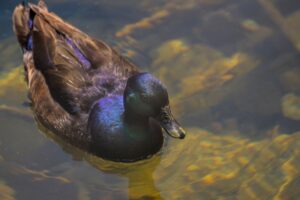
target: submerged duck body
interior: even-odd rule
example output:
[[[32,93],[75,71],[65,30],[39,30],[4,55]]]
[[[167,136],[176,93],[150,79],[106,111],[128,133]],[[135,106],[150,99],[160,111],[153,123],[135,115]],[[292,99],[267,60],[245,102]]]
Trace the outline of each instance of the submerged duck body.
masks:
[[[141,73],[136,66],[125,59],[103,42],[92,38],[61,19],[53,13],[49,12],[43,0],[37,5],[18,5],[13,13],[14,30],[23,52],[23,59],[26,79],[29,87],[29,96],[32,102],[32,108],[38,122],[72,144],[106,159],[125,162],[136,161],[151,156],[160,150],[164,140],[162,128],[173,137],[183,138],[185,133],[173,117],[170,110],[167,91],[160,81],[148,73]]]

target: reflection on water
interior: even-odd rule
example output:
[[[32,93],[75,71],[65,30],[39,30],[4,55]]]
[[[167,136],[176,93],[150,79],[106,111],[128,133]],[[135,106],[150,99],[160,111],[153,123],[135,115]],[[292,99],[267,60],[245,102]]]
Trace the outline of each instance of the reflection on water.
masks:
[[[144,70],[152,72],[166,84],[170,93],[173,108],[190,134],[182,141],[170,139],[164,147],[161,153],[148,160],[129,164],[109,162],[88,154],[71,146],[35,123],[31,113],[26,95],[26,88],[22,76],[21,53],[12,34],[10,17],[12,9],[20,1],[14,0],[8,3],[0,2],[1,13],[0,20],[3,29],[0,40],[0,181],[0,199],[189,199],[297,199],[300,195],[298,188],[300,184],[300,131],[300,58],[299,54],[300,46],[300,4],[298,0],[251,0],[235,1],[229,0],[145,1],[130,0],[121,2],[107,1],[87,1],[69,0],[49,2],[50,9],[93,36],[103,39],[139,65]]]

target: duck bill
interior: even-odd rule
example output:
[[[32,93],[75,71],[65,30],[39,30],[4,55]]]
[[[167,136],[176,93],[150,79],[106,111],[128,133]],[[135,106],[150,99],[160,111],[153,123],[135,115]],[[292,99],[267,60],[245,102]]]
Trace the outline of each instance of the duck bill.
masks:
[[[186,133],[184,130],[175,119],[172,114],[170,108],[170,106],[163,107],[157,119],[161,125],[167,133],[169,135],[174,138],[182,139],[185,137]]]

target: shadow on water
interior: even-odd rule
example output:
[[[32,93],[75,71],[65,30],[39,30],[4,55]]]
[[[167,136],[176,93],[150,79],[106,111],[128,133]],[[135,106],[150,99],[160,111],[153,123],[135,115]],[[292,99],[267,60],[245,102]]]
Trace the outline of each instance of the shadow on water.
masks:
[[[0,137],[0,177],[7,181],[8,184],[18,191],[16,197],[24,199],[40,198],[47,194],[46,199],[58,198],[87,199],[93,199],[101,197],[109,199],[163,199],[160,195],[160,191],[156,188],[153,176],[154,171],[160,162],[160,156],[157,155],[147,160],[134,163],[120,163],[108,161],[92,155],[73,146],[66,142],[56,135],[48,131],[40,125],[38,127],[43,134],[37,132],[34,120],[30,115],[25,115],[9,110],[2,110],[0,113],[0,120],[8,125],[2,131]],[[30,188],[37,188],[41,193],[32,194]],[[12,145],[9,147],[2,147],[6,143]],[[59,153],[62,148],[66,155]],[[50,188],[57,192],[52,194]],[[11,134],[7,137],[3,134]],[[21,126],[24,131],[19,130]],[[15,123],[20,126],[14,126]],[[60,146],[58,149],[56,143]],[[9,178],[12,175],[14,179]],[[0,192],[2,188],[0,183]]]
[[[133,200],[137,199],[144,200],[158,200],[163,199],[160,195],[160,191],[156,188],[154,183],[153,174],[156,168],[160,162],[160,156],[156,155],[151,158],[146,160],[133,163],[122,163],[105,160],[81,150],[71,145],[53,133],[52,133],[47,130],[41,125],[39,125],[39,129],[43,131],[48,138],[54,140],[64,151],[72,156],[73,160],[80,161],[85,161],[98,170],[102,173],[109,174],[120,177],[126,179],[128,183],[128,187],[127,194],[124,196],[119,196],[118,191],[116,197],[113,191],[110,195],[110,198],[117,199],[124,199],[128,198]],[[114,188],[108,188],[109,189],[114,190]],[[103,184],[106,184],[104,179]],[[96,182],[102,182],[101,180]],[[109,182],[111,180],[105,180]],[[120,189],[124,191],[124,188]]]

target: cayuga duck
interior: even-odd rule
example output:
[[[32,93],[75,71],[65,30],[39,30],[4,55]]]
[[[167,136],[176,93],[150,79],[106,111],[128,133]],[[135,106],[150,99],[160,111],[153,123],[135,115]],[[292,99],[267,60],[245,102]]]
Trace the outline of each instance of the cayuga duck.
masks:
[[[63,20],[53,13],[49,12],[44,1],[40,1],[37,5],[22,3],[15,8],[13,15],[13,28],[23,52],[23,57],[25,76],[29,89],[29,97],[32,103],[32,109],[38,122],[45,127],[74,145],[90,152],[103,158],[115,161],[128,162],[135,161],[146,158],[158,152],[161,148],[164,140],[162,128],[171,136],[177,138],[185,138],[185,132],[176,121],[171,113],[167,91],[160,81],[150,74],[140,72],[137,67],[121,56],[104,42],[94,39]]]

